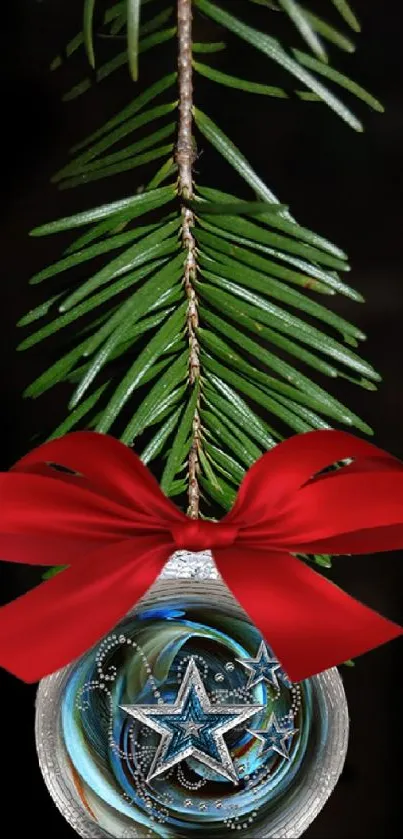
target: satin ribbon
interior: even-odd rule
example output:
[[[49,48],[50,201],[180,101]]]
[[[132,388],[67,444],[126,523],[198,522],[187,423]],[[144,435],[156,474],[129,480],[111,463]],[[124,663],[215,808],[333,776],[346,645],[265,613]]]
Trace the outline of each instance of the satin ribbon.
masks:
[[[233,509],[219,522],[189,519],[162,492],[153,476],[132,451],[111,437],[91,432],[75,432],[36,448],[0,478],[0,556],[8,561],[41,565],[69,565],[62,572],[0,609],[0,665],[29,683],[35,681],[71,662],[111,630],[153,583],[171,554],[178,549],[197,551],[211,548],[221,576],[269,643],[291,680],[299,681],[364,652],[402,634],[402,628],[358,602],[293,554],[304,553],[356,554],[397,549],[403,546],[403,463],[374,446],[342,431],[322,430],[294,436],[261,457],[250,469],[241,484]],[[329,473],[323,469],[348,458],[353,462]],[[51,463],[66,467],[78,475],[56,471]]]

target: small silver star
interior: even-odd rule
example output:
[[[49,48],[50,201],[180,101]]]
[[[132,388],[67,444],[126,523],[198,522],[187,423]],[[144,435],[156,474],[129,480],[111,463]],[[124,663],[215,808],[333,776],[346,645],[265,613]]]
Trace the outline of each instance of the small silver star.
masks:
[[[282,757],[289,760],[290,739],[299,731],[293,728],[292,720],[282,726],[279,723],[274,713],[271,714],[266,730],[248,730],[251,734],[259,739],[262,743],[259,754],[261,756],[270,751],[274,751]]]
[[[239,663],[250,671],[247,685],[247,689],[253,688],[259,683],[264,681],[279,691],[279,680],[289,688],[292,684],[282,669],[280,664],[277,659],[270,658],[265,642],[262,640],[256,658],[250,658],[236,659]]]
[[[191,658],[179,689],[176,700],[173,704],[157,705],[123,705],[119,707],[139,722],[162,735],[148,774],[147,782],[184,760],[191,757],[228,780],[238,785],[238,780],[234,765],[223,736],[227,732],[241,725],[264,707],[260,705],[213,705],[208,696],[194,658]]]
[[[188,737],[194,735],[198,736],[200,730],[203,726],[202,723],[198,723],[191,721],[179,723],[185,734]]]

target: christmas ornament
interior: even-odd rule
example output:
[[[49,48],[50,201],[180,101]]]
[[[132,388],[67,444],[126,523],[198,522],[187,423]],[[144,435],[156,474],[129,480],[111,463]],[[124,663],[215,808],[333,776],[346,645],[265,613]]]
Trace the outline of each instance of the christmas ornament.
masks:
[[[219,578],[210,555],[181,553],[175,554],[152,589],[130,615],[89,652],[73,664],[42,681],[38,690],[36,734],[39,759],[46,784],[61,812],[81,837],[190,837],[195,834],[225,838],[236,830],[246,837],[299,837],[323,806],[336,783],[345,759],[348,736],[348,713],[341,681],[336,669],[293,685],[276,662],[277,684],[272,683],[270,671],[249,683],[248,667],[269,659],[274,668],[274,655]]]
[[[45,676],[38,693],[37,738],[41,768],[55,802],[82,837],[189,837],[195,832],[224,839],[232,830],[244,830],[248,836],[293,837],[301,834],[325,802],[341,771],[347,744],[347,714],[342,686],[333,666],[402,634],[403,629],[342,592],[294,554],[315,552],[354,553],[392,549],[403,544],[403,464],[377,448],[344,432],[322,431],[296,436],[277,446],[255,463],[242,482],[234,507],[221,522],[189,519],[168,500],[136,455],[114,439],[91,432],[77,432],[37,448],[1,478],[0,551],[7,560],[70,567],[0,610],[0,663],[29,682]],[[191,575],[192,563],[186,550],[196,555],[195,579],[179,581],[181,563]],[[218,571],[196,558],[211,549]],[[172,554],[175,570],[173,582],[167,571],[155,582]]]

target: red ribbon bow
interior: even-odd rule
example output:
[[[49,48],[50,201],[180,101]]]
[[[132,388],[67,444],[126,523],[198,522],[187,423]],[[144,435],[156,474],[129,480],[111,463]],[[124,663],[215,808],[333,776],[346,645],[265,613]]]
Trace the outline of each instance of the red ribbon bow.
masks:
[[[267,640],[291,679],[296,682],[362,653],[403,633],[403,629],[356,601],[296,557],[294,553],[362,553],[396,549],[403,546],[403,463],[377,448],[346,433],[332,430],[311,432],[292,437],[261,457],[245,475],[232,510],[219,522],[189,519],[163,494],[153,476],[132,451],[113,438],[92,432],[76,432],[38,447],[0,477],[0,555],[8,560],[37,565],[69,565],[68,569],[0,609],[0,664],[26,681],[33,682],[70,662],[112,629],[155,580],[170,555],[177,549],[200,550],[211,548],[221,575]],[[351,457],[353,463],[320,475],[326,467]],[[52,461],[80,474],[74,476],[53,469]]]

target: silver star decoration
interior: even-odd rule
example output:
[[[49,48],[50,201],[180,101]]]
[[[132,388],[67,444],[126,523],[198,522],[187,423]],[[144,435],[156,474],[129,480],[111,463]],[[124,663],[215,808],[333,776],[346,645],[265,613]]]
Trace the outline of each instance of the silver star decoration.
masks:
[[[277,659],[270,658],[265,642],[262,640],[256,658],[249,658],[237,659],[238,662],[250,671],[247,685],[247,689],[251,689],[261,682],[265,681],[277,690],[279,690],[279,679],[287,687],[291,687],[291,683]]]
[[[292,719],[287,723],[280,725],[274,713],[272,713],[266,729],[262,730],[248,730],[251,734],[259,739],[262,743],[259,754],[260,757],[270,751],[274,751],[282,757],[289,760],[290,740],[299,730],[294,728]]]
[[[241,725],[264,707],[260,705],[213,705],[208,696],[195,661],[192,657],[188,665],[175,702],[171,704],[159,705],[123,705],[119,707],[139,722],[161,735],[161,739],[147,777],[147,782],[184,760],[190,757],[205,765],[211,770],[238,785],[239,780],[223,735],[232,729]]]

